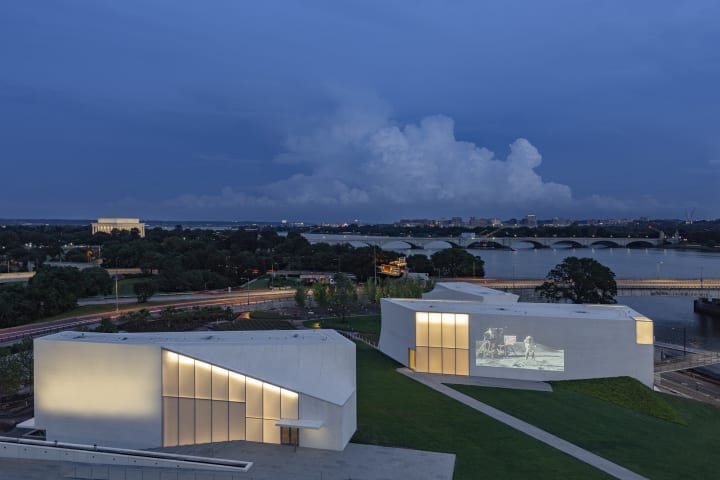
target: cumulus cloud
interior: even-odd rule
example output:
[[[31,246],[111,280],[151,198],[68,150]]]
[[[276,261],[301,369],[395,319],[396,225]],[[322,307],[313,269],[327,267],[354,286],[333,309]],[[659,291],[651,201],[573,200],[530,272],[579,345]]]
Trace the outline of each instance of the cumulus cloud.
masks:
[[[392,207],[417,206],[420,215],[420,207],[431,205],[447,207],[448,213],[458,212],[460,208],[480,213],[491,211],[499,206],[505,208],[532,208],[543,205],[561,208],[572,200],[571,189],[566,185],[545,181],[536,171],[542,162],[542,156],[527,139],[519,138],[510,144],[507,158],[499,158],[492,152],[471,142],[456,139],[454,120],[444,115],[426,116],[416,123],[398,124],[392,121],[387,110],[372,102],[341,108],[329,118],[315,123],[309,131],[289,136],[284,151],[273,160],[279,170],[293,168],[303,171],[263,186],[256,192],[238,192],[227,186],[219,195],[200,196],[185,195],[173,201],[186,206],[203,207],[213,206],[298,207],[306,206],[333,207],[379,208],[392,218]]]

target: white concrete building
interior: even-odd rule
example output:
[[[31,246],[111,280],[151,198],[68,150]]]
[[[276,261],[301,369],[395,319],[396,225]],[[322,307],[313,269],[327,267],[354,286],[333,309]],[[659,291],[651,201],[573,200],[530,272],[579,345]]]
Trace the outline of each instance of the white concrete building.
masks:
[[[139,218],[99,218],[97,222],[92,223],[91,227],[93,236],[94,235],[99,232],[111,234],[113,230],[120,230],[131,231],[136,228],[140,237],[145,237],[145,224],[140,222]]]
[[[626,306],[525,303],[493,303],[430,299],[383,299],[381,303],[382,313],[382,326],[379,349],[400,363],[419,372],[542,381],[627,376],[633,377],[651,387],[653,383],[653,321]]]
[[[338,450],[344,449],[356,428],[355,344],[332,330],[296,331],[191,332],[185,333],[111,334],[66,332],[35,339],[35,427],[46,430],[47,440],[128,448],[147,448],[239,440]]]
[[[518,301],[519,297],[518,295],[466,282],[437,282],[433,290],[422,295],[423,299],[431,300],[435,299],[444,300],[473,301],[487,303],[513,303]]]

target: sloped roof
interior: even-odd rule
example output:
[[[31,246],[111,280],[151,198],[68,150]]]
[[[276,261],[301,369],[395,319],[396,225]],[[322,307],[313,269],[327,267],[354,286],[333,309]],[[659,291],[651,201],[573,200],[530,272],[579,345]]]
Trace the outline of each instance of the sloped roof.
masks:
[[[155,345],[215,365],[250,376],[287,389],[339,405],[344,405],[355,390],[355,344],[333,330],[274,330],[266,331],[200,332],[122,333],[117,334],[80,332],[63,332],[38,339],[38,341],[65,341],[135,345]]]

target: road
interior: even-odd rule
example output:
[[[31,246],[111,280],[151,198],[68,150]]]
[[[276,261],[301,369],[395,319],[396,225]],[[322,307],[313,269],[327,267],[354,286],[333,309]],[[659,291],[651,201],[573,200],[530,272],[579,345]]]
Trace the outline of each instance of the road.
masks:
[[[220,295],[206,294],[175,294],[164,297],[162,301],[172,302],[160,305],[138,305],[131,307],[123,307],[120,312],[107,312],[39,322],[10,328],[0,329],[0,344],[16,342],[25,338],[34,337],[97,323],[103,318],[117,319],[121,314],[146,309],[155,314],[165,308],[172,307],[180,309],[201,306],[215,306],[230,307],[236,310],[248,308],[255,306],[270,306],[292,299],[295,291],[289,290],[256,290],[248,297],[247,293],[241,294]],[[115,302],[114,298],[102,302],[111,304]]]
[[[669,372],[656,376],[656,386],[662,391],[666,391],[699,401],[720,407],[720,385],[709,381],[691,372]]]

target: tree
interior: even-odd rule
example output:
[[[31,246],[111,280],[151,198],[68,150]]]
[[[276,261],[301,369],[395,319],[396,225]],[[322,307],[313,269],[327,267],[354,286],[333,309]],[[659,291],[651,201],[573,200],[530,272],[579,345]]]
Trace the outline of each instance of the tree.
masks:
[[[426,255],[417,254],[407,257],[407,265],[410,272],[416,272],[427,273],[430,275],[434,275],[434,269],[433,264],[430,260]]]
[[[457,248],[450,248],[434,253],[431,258],[432,262],[439,276],[448,277],[464,277],[471,276],[484,277],[484,261],[480,258],[473,255],[463,249]]]
[[[315,282],[312,287],[312,294],[313,299],[318,306],[322,308],[326,308],[329,306],[329,302],[328,285],[319,282]]]
[[[329,303],[332,308],[335,315],[339,316],[342,322],[345,322],[345,318],[347,314],[356,309],[358,301],[357,289],[351,280],[342,273],[339,273],[333,276],[333,282],[329,287],[328,291],[329,295]]]
[[[157,286],[153,280],[147,280],[145,281],[138,282],[133,285],[133,289],[137,297],[139,303],[144,303],[155,294],[157,290]]]
[[[297,306],[303,308],[306,306],[307,300],[307,288],[301,284],[297,286],[294,298]]]
[[[542,297],[552,302],[557,302],[562,300],[577,304],[582,303],[609,304],[615,303],[614,297],[617,293],[617,286],[615,280],[615,275],[609,268],[590,258],[567,257],[549,272],[544,283],[536,288],[536,292]]]

